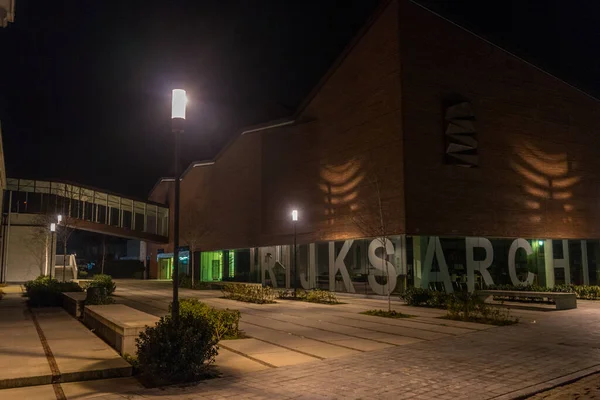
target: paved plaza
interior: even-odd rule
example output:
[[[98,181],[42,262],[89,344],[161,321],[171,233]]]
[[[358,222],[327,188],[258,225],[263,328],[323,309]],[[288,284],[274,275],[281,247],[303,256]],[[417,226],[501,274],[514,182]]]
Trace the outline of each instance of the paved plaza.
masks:
[[[394,309],[417,316],[409,319],[390,319],[361,315],[359,311],[387,307],[387,301],[340,296],[344,304],[332,306],[289,301],[283,301],[270,305],[257,305],[222,299],[217,291],[195,291],[182,289],[181,297],[196,297],[214,306],[240,309],[242,313],[241,327],[250,338],[222,342],[217,362],[223,377],[184,387],[145,389],[131,378],[61,384],[65,398],[123,399],[218,399],[222,398],[263,399],[499,399],[520,398],[600,371],[599,327],[600,303],[580,300],[577,310],[559,311],[548,308],[529,309],[521,307],[511,310],[512,315],[521,318],[518,325],[498,327],[438,319],[444,311],[409,307],[394,298]],[[169,282],[119,281],[116,296],[118,302],[158,316],[167,314],[171,294]],[[0,398],[52,399],[52,385],[0,391]],[[537,394],[540,399],[553,393]],[[554,390],[567,390],[574,385]]]

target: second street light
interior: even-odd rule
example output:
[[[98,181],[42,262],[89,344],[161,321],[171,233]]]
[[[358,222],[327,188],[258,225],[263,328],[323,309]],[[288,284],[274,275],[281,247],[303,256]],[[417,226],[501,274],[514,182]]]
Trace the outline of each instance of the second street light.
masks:
[[[292,212],[292,218],[294,229],[294,260],[293,277],[293,281],[294,297],[297,297],[297,277],[296,279],[297,273],[297,244],[296,240],[297,238],[297,234],[296,227],[298,219],[298,210],[294,209]]]
[[[180,206],[179,202],[180,194],[180,178],[179,155],[179,136],[184,132],[184,124],[186,116],[186,110],[187,100],[186,91],[181,89],[174,89],[172,92],[172,131],[174,138],[174,167],[175,183],[174,187],[173,242],[173,270],[172,277],[173,285],[172,316],[173,320],[177,320],[179,315],[178,287],[179,283],[179,222]]]

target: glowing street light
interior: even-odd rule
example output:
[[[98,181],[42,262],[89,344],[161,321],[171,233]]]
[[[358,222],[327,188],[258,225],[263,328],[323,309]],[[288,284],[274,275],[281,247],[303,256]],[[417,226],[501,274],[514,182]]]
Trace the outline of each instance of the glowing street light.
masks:
[[[178,287],[179,283],[179,230],[180,200],[180,179],[179,156],[179,136],[184,132],[184,124],[186,116],[186,112],[187,98],[186,91],[182,89],[174,89],[172,92],[172,131],[174,138],[174,169],[175,173],[174,202],[174,220],[173,225],[174,229],[173,240],[174,247],[173,254],[173,265],[174,272],[172,277],[173,285],[172,316],[173,320],[177,320],[179,316]]]
[[[62,215],[58,215],[57,218],[58,223],[60,224],[62,221]]]
[[[180,118],[181,119],[186,119],[186,110],[187,100],[186,91],[181,89],[173,89],[172,92],[172,119]]]

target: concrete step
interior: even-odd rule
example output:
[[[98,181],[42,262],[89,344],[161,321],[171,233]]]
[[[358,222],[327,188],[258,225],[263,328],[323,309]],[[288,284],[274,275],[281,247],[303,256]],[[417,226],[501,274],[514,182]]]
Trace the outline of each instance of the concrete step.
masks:
[[[0,303],[0,378],[0,389],[49,384],[55,382],[70,382],[131,376],[133,368],[111,348],[83,325],[60,308],[41,308],[28,311],[25,303],[25,299],[15,294],[8,294]],[[38,322],[39,330],[34,321]]]

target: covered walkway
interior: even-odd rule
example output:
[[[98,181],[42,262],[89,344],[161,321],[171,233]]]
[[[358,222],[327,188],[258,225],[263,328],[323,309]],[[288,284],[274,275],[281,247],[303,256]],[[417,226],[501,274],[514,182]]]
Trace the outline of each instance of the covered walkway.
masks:
[[[132,239],[136,239],[159,243],[168,243],[169,213],[168,206],[161,204],[119,195],[89,187],[62,182],[56,182],[20,179],[7,179],[6,197],[4,203],[5,211],[9,216],[6,223],[10,225],[10,215],[14,213],[21,214],[30,214],[63,215],[69,217],[73,220],[73,228],[95,232]]]

